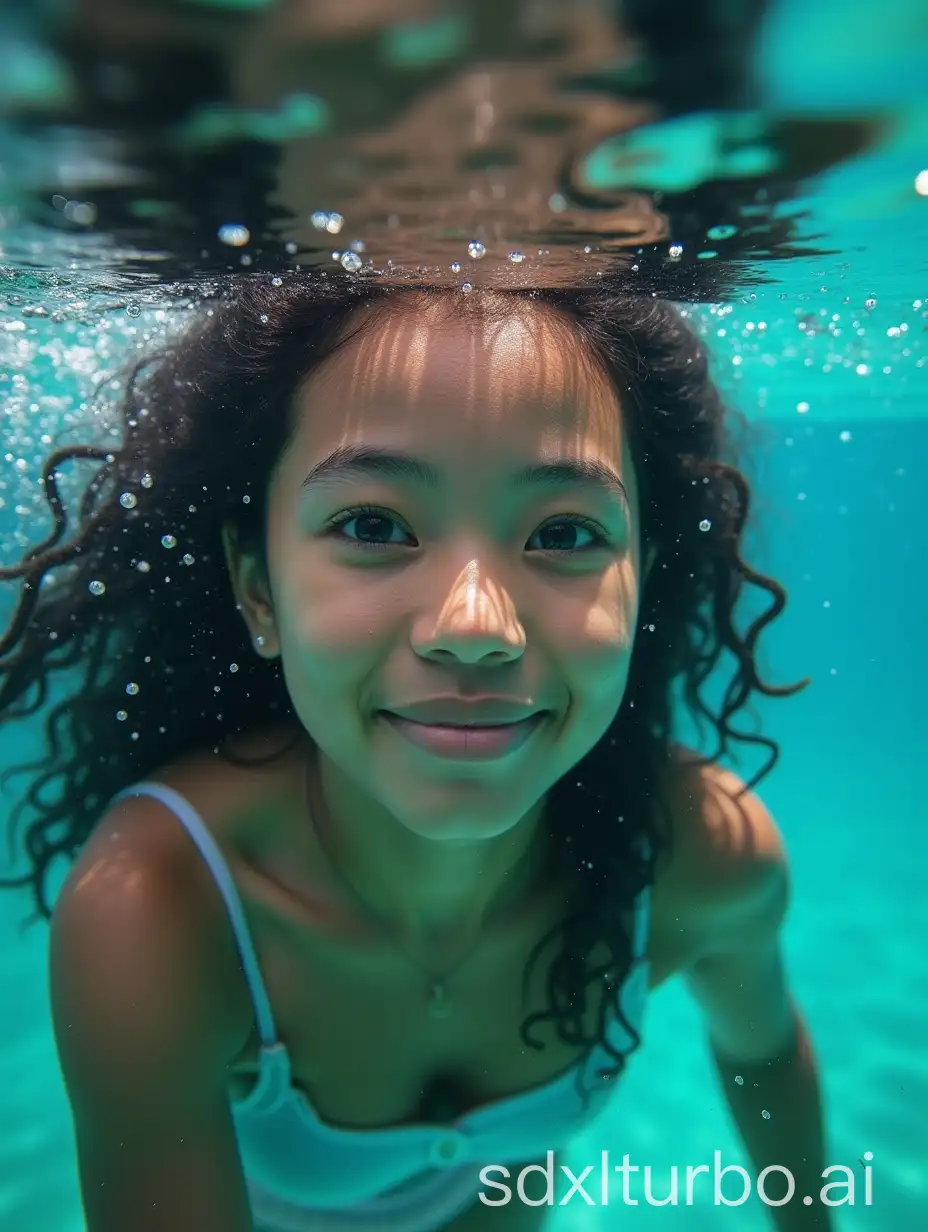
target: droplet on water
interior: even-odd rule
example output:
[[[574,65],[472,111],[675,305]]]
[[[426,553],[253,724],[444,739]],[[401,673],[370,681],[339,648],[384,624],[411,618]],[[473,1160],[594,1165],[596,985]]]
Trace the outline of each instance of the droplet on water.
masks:
[[[484,245],[478,241],[471,241],[468,245],[468,253],[471,258],[476,259],[482,258],[485,254],[486,250]]]

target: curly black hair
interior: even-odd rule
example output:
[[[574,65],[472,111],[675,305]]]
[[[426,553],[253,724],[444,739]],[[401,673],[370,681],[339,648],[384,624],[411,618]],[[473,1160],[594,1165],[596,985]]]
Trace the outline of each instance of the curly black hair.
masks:
[[[46,462],[42,478],[55,529],[15,567],[0,569],[0,581],[23,583],[12,620],[0,639],[0,726],[34,713],[45,704],[53,674],[78,668],[77,687],[47,712],[45,757],[3,775],[41,771],[12,815],[11,843],[24,808],[35,813],[23,836],[30,870],[1,884],[31,887],[39,917],[50,918],[47,878],[57,856],[72,860],[115,794],[192,748],[211,746],[229,761],[237,760],[225,746],[238,734],[273,721],[296,719],[279,663],[254,656],[234,604],[221,542],[222,527],[231,526],[240,546],[263,553],[266,483],[292,429],[290,406],[297,384],[349,337],[391,306],[397,288],[361,279],[296,271],[288,275],[243,275],[211,292],[193,326],[128,370],[121,405],[122,444],[61,447]],[[760,632],[785,608],[784,588],[747,566],[740,551],[751,499],[747,479],[732,461],[732,420],[711,380],[706,352],[679,310],[660,299],[627,293],[616,276],[575,288],[461,293],[422,287],[415,293],[498,312],[528,297],[565,320],[620,393],[641,491],[641,540],[656,556],[641,593],[639,626],[625,695],[606,735],[551,791],[547,802],[555,848],[580,876],[584,890],[536,948],[525,971],[549,941],[559,942],[547,979],[548,1006],[521,1024],[525,1043],[536,1020],[551,1019],[561,1040],[587,1050],[602,1044],[621,1073],[627,1057],[605,1038],[610,997],[602,996],[594,1038],[583,1027],[590,988],[620,988],[634,961],[625,919],[635,897],[653,882],[655,863],[671,841],[666,792],[675,757],[672,729],[676,688],[701,730],[713,726],[718,745],[705,764],[728,755],[733,741],[764,745],[770,756],[746,788],[768,773],[780,754],[775,740],[732,725],[754,692],[782,698],[807,684],[777,687],[760,680],[755,653]],[[77,459],[96,463],[71,534],[57,479],[62,466]],[[735,627],[734,610],[746,584],[766,592],[770,603],[743,633]],[[733,661],[730,679],[715,706],[707,697],[707,683],[726,650]]]

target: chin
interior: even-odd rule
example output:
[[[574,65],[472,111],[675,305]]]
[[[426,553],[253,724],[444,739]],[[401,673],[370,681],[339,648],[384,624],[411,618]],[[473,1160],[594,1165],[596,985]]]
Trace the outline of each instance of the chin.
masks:
[[[456,787],[449,785],[420,791],[413,800],[407,790],[400,790],[388,800],[381,797],[384,804],[403,826],[424,838],[443,840],[469,840],[490,839],[508,831],[518,824],[536,804],[536,800],[514,800],[511,796],[503,797],[483,784],[469,782]]]

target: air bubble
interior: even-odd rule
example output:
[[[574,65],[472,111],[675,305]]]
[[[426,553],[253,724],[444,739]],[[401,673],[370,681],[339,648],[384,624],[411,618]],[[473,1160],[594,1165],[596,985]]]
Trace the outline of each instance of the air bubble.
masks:
[[[122,507],[126,509],[132,509],[136,507],[137,503],[137,498],[132,492],[123,492],[119,498],[119,502]]]
[[[470,293],[473,289],[473,285],[469,282],[464,282],[461,287],[462,292],[466,294]]]
[[[141,309],[139,305],[135,304],[131,304],[126,306],[126,315],[133,319],[138,318],[141,314]]]
[[[150,571],[150,564],[144,560],[139,560],[135,566],[137,570],[141,572],[146,573]]]
[[[461,266],[459,262],[453,262],[450,266],[451,272],[456,274],[460,272]]]
[[[699,523],[699,531],[706,532],[710,530],[712,525],[711,520],[707,519],[702,519]]]
[[[239,665],[236,663],[231,663],[228,670],[232,673],[236,673],[239,669]]]
[[[771,1113],[768,1110],[764,1109],[761,1114],[764,1119],[768,1121],[771,1117]]]
[[[669,248],[669,255],[671,259],[676,260],[682,256],[683,252],[683,246],[679,244],[672,244]]]
[[[167,534],[161,537],[161,542],[162,546],[168,549],[172,549],[176,546],[177,542],[176,538],[172,534]]]
[[[117,720],[121,721],[125,721],[128,717],[128,712],[124,710],[120,710],[116,712],[116,716]]]
[[[508,255],[508,259],[511,263],[518,264],[524,262],[524,254],[519,251],[511,251]]]
[[[219,240],[226,245],[234,247],[242,247],[250,242],[250,230],[242,224],[224,224],[217,232]]]
[[[348,251],[342,254],[340,259],[340,263],[345,270],[351,272],[356,272],[361,269],[363,263],[360,257],[356,253]]]
[[[478,241],[471,241],[468,245],[468,255],[474,259],[481,259],[485,254],[486,250],[484,245]]]
[[[136,682],[131,682],[126,685],[125,689],[126,695],[135,696],[140,692],[140,687]]]
[[[195,558],[191,553],[187,553],[182,557],[184,565],[190,566],[195,563]]]
[[[89,592],[95,596],[99,596],[104,594],[106,590],[106,586],[102,581],[96,580],[92,580],[89,584],[88,588]]]
[[[154,484],[153,476],[146,472],[142,474],[140,480],[141,486],[146,489],[151,489]]]
[[[869,310],[873,310],[877,305],[877,300],[872,297],[865,299],[865,307]]]
[[[807,401],[799,401],[796,406],[796,411],[801,414],[809,413],[810,405]]]
[[[736,1084],[740,1086],[744,1084],[744,1078],[740,1075],[736,1075],[734,1080]]]

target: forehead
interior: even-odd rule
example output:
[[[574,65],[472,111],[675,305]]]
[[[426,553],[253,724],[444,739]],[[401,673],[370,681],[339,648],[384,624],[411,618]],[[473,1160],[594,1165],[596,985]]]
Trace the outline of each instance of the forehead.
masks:
[[[446,304],[400,303],[350,325],[348,340],[305,381],[296,396],[297,440],[311,454],[362,441],[476,457],[494,449],[502,453],[535,454],[541,451],[605,456],[618,463],[623,452],[621,409],[612,385],[569,322],[548,308],[516,300],[508,310],[451,312]]]

